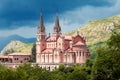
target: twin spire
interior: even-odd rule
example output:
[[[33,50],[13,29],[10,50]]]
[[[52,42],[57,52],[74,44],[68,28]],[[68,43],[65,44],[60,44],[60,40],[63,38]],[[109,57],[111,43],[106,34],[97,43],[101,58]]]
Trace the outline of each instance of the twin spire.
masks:
[[[56,19],[54,29],[54,33],[60,33],[61,32],[61,28],[59,24],[58,12],[57,14],[56,12]]]
[[[54,34],[61,33],[61,28],[59,22],[58,12],[57,14],[56,12],[56,19],[54,27]],[[45,32],[44,21],[43,23],[42,11],[40,13],[40,23],[38,27],[38,33],[43,32]]]
[[[42,12],[41,10],[40,15],[40,23],[38,27],[38,33],[43,32],[45,32],[45,29],[43,21]]]

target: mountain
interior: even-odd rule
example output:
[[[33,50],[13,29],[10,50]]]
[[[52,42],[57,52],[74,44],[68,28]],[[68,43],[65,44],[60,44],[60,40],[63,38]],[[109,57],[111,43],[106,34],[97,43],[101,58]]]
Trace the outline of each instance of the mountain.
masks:
[[[72,32],[65,33],[68,35],[76,35],[76,34],[79,30],[79,34],[80,34],[86,38],[86,42],[89,48],[92,55],[92,57],[94,57],[93,54],[95,54],[96,48],[97,48],[102,45],[104,45],[104,42],[108,40],[110,37],[112,33],[113,28],[114,29],[120,32],[120,15],[116,15],[116,16],[111,17],[99,20],[90,21],[86,24],[80,27],[79,29],[71,31]]]
[[[6,45],[2,51],[1,50],[1,55],[6,55],[13,52],[18,52],[27,53],[31,53],[31,50],[33,46],[33,43],[25,43],[20,41],[14,40],[12,41]]]
[[[36,41],[36,38],[26,38],[16,35],[11,35],[13,36],[4,37],[0,37],[0,51],[10,42],[14,40],[18,40],[22,42],[28,43],[32,43]]]
[[[86,24],[80,27],[79,29],[71,31],[72,32],[65,33],[68,35],[75,35],[77,32],[78,30],[80,34],[86,37],[86,41],[88,45],[93,45],[93,44],[106,41],[111,35],[112,31],[110,30],[116,29],[120,24],[120,15],[116,15],[116,16],[111,17],[99,20],[90,21]]]

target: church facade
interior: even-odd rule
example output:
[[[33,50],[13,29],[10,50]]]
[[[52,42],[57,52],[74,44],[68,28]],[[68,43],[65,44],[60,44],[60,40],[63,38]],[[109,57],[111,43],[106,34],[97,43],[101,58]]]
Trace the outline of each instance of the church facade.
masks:
[[[56,15],[56,19],[55,24],[53,28],[53,34],[48,36],[46,35],[45,26],[44,26],[42,14],[40,16],[40,23],[38,27],[38,30],[36,36],[37,40],[36,38],[36,63],[41,64],[81,64],[85,63],[87,58],[90,56],[89,49],[87,48],[85,38],[77,33],[76,36],[72,36],[62,35],[61,31],[61,27],[59,23],[59,18],[57,13]]]

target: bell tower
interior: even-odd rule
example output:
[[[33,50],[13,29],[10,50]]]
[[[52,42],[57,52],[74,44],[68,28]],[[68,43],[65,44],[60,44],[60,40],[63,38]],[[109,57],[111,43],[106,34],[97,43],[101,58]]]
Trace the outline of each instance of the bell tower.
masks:
[[[56,13],[56,19],[54,27],[54,28],[53,32],[54,30],[53,35],[58,37],[59,36],[61,35],[61,26],[60,28],[59,20],[58,13]]]
[[[36,35],[37,39],[36,44],[36,63],[40,63],[41,61],[41,53],[46,47],[46,36],[45,27],[43,22],[42,11],[40,13],[40,23],[38,27],[38,30]]]

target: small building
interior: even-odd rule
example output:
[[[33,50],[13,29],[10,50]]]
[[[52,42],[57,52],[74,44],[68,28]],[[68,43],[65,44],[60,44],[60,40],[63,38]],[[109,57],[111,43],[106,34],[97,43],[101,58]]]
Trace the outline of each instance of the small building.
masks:
[[[7,56],[10,58],[12,58],[12,61],[10,62],[14,63],[18,63],[29,62],[30,61],[30,57],[31,55],[27,53],[12,53]]]
[[[0,56],[0,62],[5,63],[18,63],[29,62],[30,61],[30,57],[31,55],[27,53],[12,53],[10,54],[6,55],[8,56]]]

